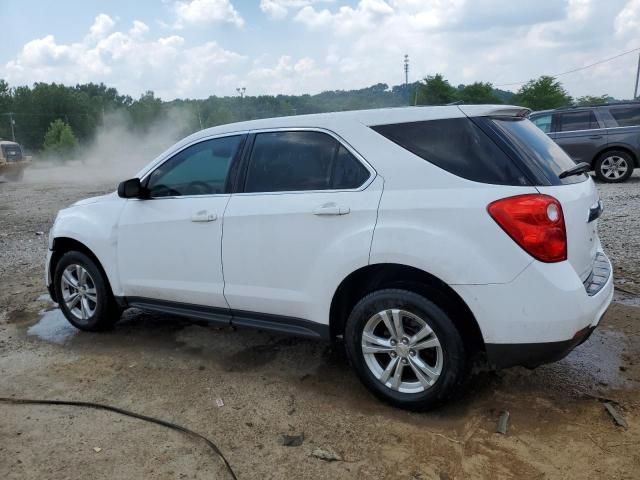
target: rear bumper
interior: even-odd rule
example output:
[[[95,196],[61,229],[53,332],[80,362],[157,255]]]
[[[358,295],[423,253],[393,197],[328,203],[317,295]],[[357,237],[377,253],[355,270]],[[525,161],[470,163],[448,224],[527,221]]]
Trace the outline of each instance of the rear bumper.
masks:
[[[0,163],[0,176],[4,173],[9,173],[22,170],[29,166],[31,162],[27,160],[25,161]]]
[[[583,343],[591,336],[596,327],[589,326],[577,332],[573,338],[569,340],[556,342],[521,344],[486,344],[487,357],[491,365],[498,369],[514,366],[524,366],[529,368],[533,368],[543,364],[555,362],[560,360],[567,356],[574,348]]]
[[[595,274],[583,282],[568,262],[549,264],[534,261],[513,281],[507,284],[479,285],[457,285],[452,286],[468,305],[475,317],[482,333],[490,363],[499,368],[517,365],[534,366],[559,360],[587,338],[596,327],[612,301],[613,295],[613,279],[611,265],[603,252],[599,250],[594,270]]]

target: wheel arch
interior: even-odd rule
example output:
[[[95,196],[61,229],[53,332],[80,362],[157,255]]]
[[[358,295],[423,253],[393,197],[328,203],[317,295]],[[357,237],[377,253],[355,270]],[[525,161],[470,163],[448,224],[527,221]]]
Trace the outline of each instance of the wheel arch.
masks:
[[[109,290],[113,295],[111,284],[109,277],[101,262],[92,250],[83,243],[71,237],[56,237],[53,241],[51,259],[49,265],[49,273],[52,283],[54,282],[54,275],[57,264],[64,254],[71,251],[78,251],[88,256],[94,262],[101,273],[103,275]],[[55,288],[50,289],[52,296],[55,295]]]
[[[449,315],[462,337],[466,348],[471,352],[479,352],[485,349],[483,336],[475,317],[463,299],[447,284],[435,276],[418,268],[394,263],[382,263],[365,266],[353,272],[343,279],[333,295],[330,308],[330,336],[334,338],[344,333],[345,325],[349,314],[357,302],[367,294],[383,288],[401,288],[422,295],[435,303]]]

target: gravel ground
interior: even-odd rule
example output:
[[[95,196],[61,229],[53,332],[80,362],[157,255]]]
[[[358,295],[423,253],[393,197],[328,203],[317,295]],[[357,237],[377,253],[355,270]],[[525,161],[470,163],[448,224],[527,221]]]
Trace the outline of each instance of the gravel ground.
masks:
[[[114,183],[94,184],[49,183],[47,171],[31,171],[22,184],[0,183],[0,397],[52,398],[104,402],[184,425],[208,436],[221,447],[240,479],[319,478],[384,478],[429,479],[482,478],[599,478],[636,479],[640,470],[640,297],[621,292],[591,339],[560,362],[531,371],[519,368],[472,377],[467,393],[444,408],[428,414],[412,414],[387,407],[370,396],[347,367],[342,347],[255,331],[213,327],[166,316],[129,310],[114,331],[98,335],[74,331],[46,297],[42,278],[47,233],[57,210],[73,201],[112,190]],[[59,407],[12,406],[0,403],[0,479],[126,478],[227,478],[221,464],[202,444],[173,431],[110,413]],[[615,267],[618,286],[628,292],[640,292],[640,213],[640,176],[638,172],[624,185],[597,185],[607,208],[600,224],[601,239]],[[599,399],[611,398],[630,426],[625,429],[614,424]],[[511,413],[508,435],[495,434],[496,420],[504,409]],[[281,444],[281,435],[305,435],[301,446],[288,447]],[[341,459],[330,463],[312,455],[317,448],[335,452]]]

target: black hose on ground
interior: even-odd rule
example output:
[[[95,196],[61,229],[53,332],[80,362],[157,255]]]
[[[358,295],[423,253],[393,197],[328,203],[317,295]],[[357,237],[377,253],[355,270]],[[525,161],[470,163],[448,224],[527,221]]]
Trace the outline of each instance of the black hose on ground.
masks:
[[[204,436],[185,427],[163,420],[129,411],[118,407],[93,402],[52,400],[9,398],[0,397],[0,402],[3,403],[21,405],[56,405],[82,407],[109,411],[134,418],[153,423],[178,431],[202,440],[220,457],[231,477],[235,480],[238,480],[231,466],[219,448],[210,440]]]

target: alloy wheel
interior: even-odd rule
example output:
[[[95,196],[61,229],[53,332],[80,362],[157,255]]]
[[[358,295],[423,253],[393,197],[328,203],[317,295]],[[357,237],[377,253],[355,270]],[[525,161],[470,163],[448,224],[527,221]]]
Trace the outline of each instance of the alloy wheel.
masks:
[[[95,284],[90,274],[83,266],[76,264],[71,264],[64,269],[61,280],[62,299],[70,313],[80,322],[85,322],[93,316],[96,310],[98,302],[98,297]]]
[[[399,309],[387,309],[377,313],[368,320],[363,330],[361,343],[362,351],[367,366],[373,375],[388,388],[403,393],[420,393],[432,387],[437,381],[442,371],[443,363],[443,354],[440,340],[425,320],[410,312]]]
[[[622,177],[628,172],[629,166],[626,159],[620,156],[612,155],[613,156],[606,157],[601,163],[600,169],[603,176],[608,179],[616,180]]]

